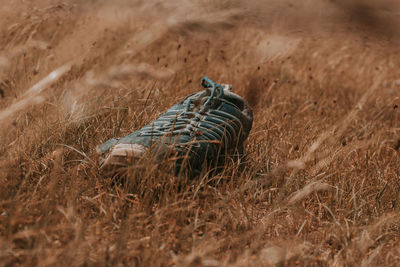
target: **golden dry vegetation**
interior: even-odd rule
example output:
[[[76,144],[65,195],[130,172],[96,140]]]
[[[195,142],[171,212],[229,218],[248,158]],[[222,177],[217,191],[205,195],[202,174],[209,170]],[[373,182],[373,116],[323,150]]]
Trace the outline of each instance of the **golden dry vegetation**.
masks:
[[[166,1],[116,0],[112,1],[44,0],[3,0],[0,9],[0,266],[294,266],[347,266],[400,265],[400,185],[399,178],[400,120],[400,65],[399,48],[400,5],[395,1],[350,1],[222,0]],[[238,162],[227,159],[226,168],[220,173],[210,177],[205,175],[194,181],[171,175],[164,166],[140,162],[131,169],[124,183],[101,176],[94,147],[112,137],[125,135],[154,119],[169,107],[188,94],[200,90],[200,80],[204,74],[218,82],[233,84],[234,91],[245,97],[254,110],[254,125],[246,144],[245,157]]]

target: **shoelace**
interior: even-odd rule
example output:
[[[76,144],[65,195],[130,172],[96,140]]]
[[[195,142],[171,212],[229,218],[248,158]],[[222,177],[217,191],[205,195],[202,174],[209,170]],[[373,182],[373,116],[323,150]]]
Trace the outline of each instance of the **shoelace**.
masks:
[[[209,89],[211,88],[211,93],[209,97],[205,103],[204,102],[204,106],[208,106],[213,98],[215,98],[215,96],[217,89],[219,89],[219,93],[217,98],[222,98],[224,94],[224,90],[223,86],[213,81],[206,76],[204,76],[201,83],[204,88]],[[188,112],[190,109],[190,105],[193,103],[191,102],[193,101],[189,100],[186,107]]]
[[[223,100],[224,92],[224,87],[205,76],[202,80],[202,86],[211,91],[210,95],[201,107],[199,112],[194,112],[190,110],[194,100],[189,98],[186,104],[186,108],[182,113],[182,110],[169,110],[154,122],[140,129],[140,136],[145,136],[158,137],[169,134],[173,136],[181,134],[186,135],[193,135],[193,132],[199,132],[206,138],[200,141],[207,142],[214,142],[218,139],[226,145],[228,145],[232,140],[236,140],[238,136],[237,131],[241,131],[243,128],[242,122],[238,118],[231,114],[218,110],[211,110],[211,112],[207,112],[213,99],[216,99],[222,102],[228,102]],[[202,123],[204,116],[206,120]],[[197,142],[200,140],[193,140],[193,142]],[[216,97],[217,90],[219,91]]]

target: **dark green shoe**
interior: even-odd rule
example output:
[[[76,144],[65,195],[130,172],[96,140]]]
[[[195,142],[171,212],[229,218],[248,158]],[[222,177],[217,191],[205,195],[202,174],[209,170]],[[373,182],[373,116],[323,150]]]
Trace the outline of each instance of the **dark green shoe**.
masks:
[[[105,157],[101,164],[103,169],[114,170],[134,164],[135,159],[140,157],[147,151],[156,151],[158,161],[168,158],[175,158],[175,175],[183,173],[193,178],[199,175],[203,168],[215,168],[222,165],[226,156],[243,152],[243,142],[248,136],[251,129],[253,120],[252,111],[243,98],[233,93],[230,85],[224,85],[216,84],[205,76],[202,81],[202,85],[206,90],[192,94],[172,107],[153,122],[122,138],[109,140],[98,147],[98,151]]]

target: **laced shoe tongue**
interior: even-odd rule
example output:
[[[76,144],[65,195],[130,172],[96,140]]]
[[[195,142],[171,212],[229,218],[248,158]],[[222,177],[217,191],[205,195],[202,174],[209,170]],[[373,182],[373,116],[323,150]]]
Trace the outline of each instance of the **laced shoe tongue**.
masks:
[[[223,88],[224,91],[232,91],[232,85],[228,84],[220,84]]]
[[[213,99],[219,99],[223,97],[224,95],[224,91],[226,91],[231,92],[232,88],[232,86],[228,84],[220,84],[216,83],[207,77],[205,76],[202,80],[202,86],[207,89],[201,95],[196,97],[194,96],[190,97],[186,102],[186,111],[192,111],[193,109],[197,110],[199,108],[203,111],[208,109],[210,104],[211,104]]]

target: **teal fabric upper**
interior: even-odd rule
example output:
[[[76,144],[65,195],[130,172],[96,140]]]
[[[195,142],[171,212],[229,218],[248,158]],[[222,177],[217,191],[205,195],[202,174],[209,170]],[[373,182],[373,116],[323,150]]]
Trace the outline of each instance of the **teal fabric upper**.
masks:
[[[172,150],[177,156],[175,173],[187,172],[190,177],[196,177],[205,165],[209,167],[217,167],[226,156],[242,149],[243,142],[248,136],[252,126],[253,117],[251,109],[241,97],[235,94],[231,90],[213,82],[206,77],[202,81],[205,90],[188,96],[177,104],[173,106],[156,120],[123,138],[110,140],[99,146],[101,153],[106,153],[117,144],[139,144],[149,148],[154,148],[158,150],[161,158],[170,155]]]

